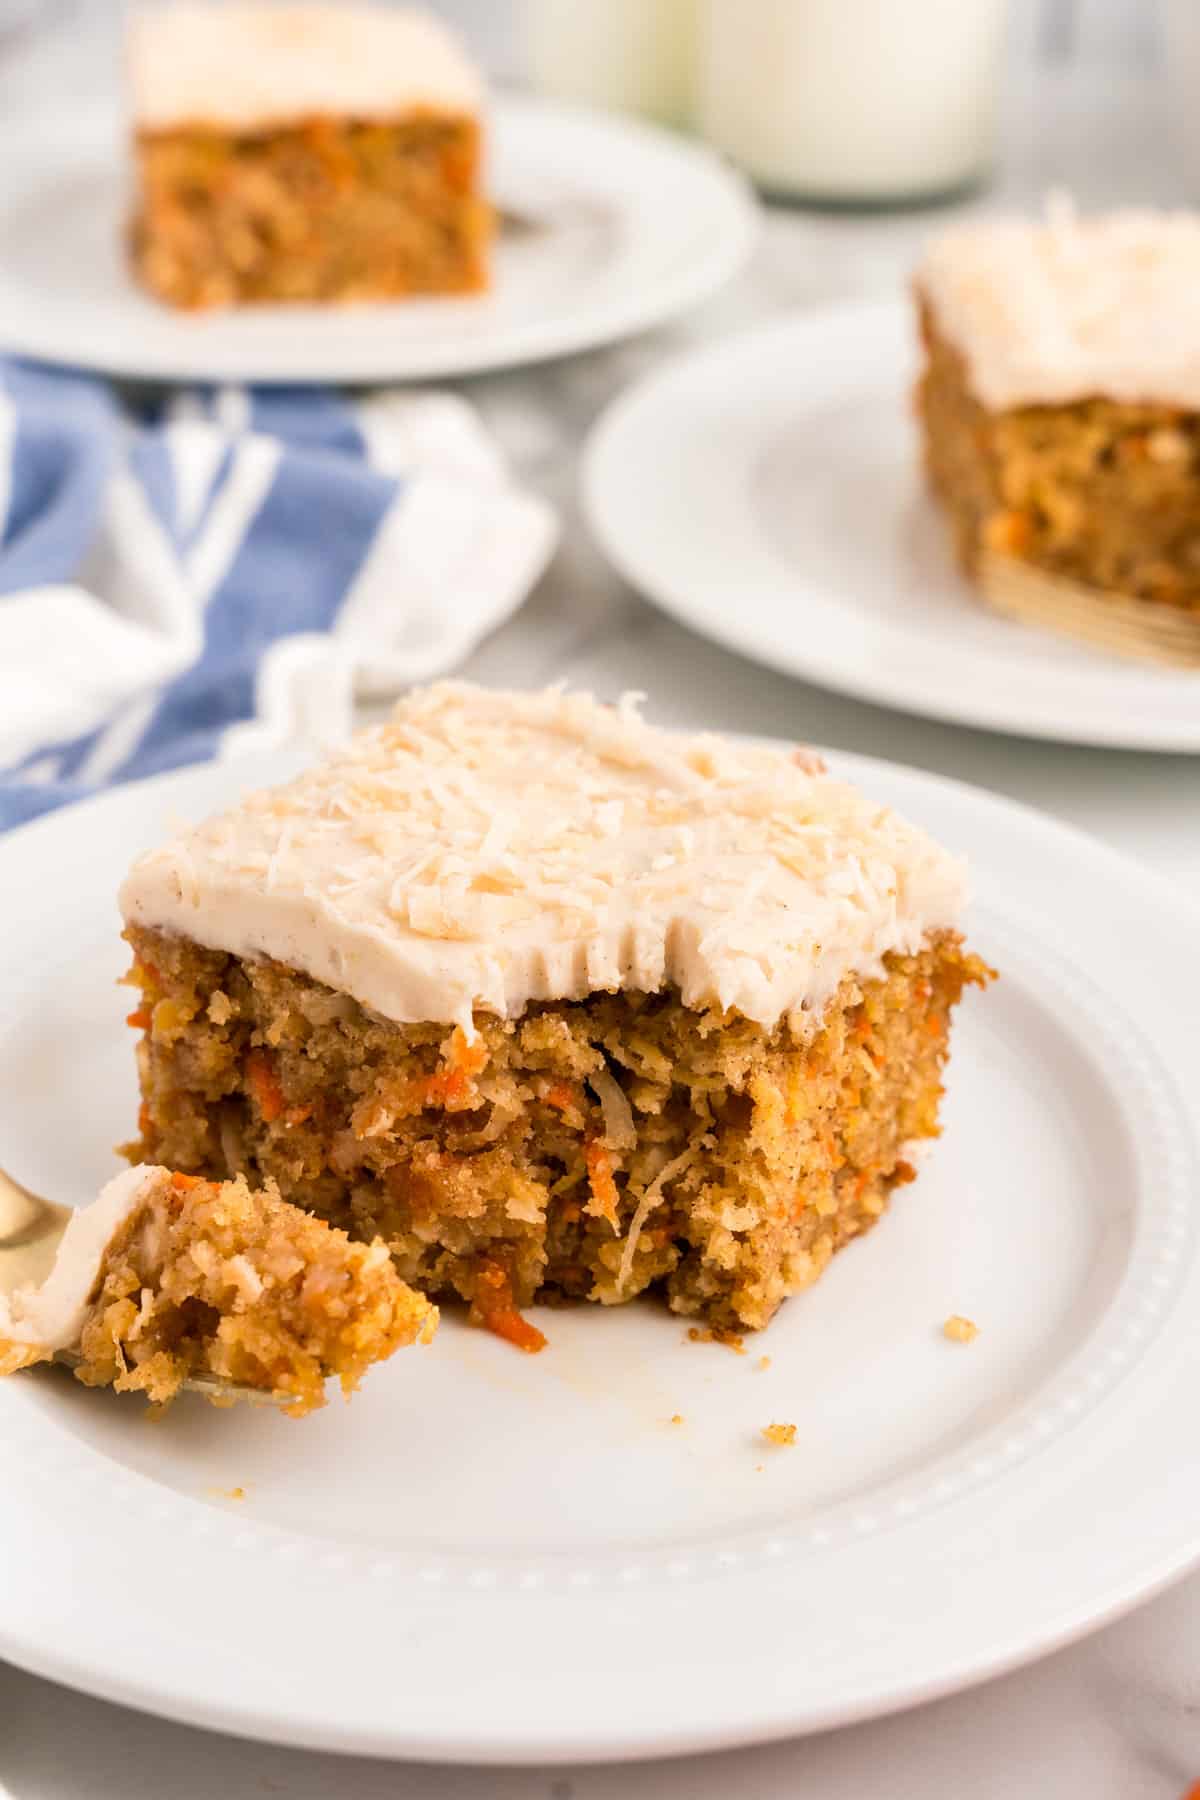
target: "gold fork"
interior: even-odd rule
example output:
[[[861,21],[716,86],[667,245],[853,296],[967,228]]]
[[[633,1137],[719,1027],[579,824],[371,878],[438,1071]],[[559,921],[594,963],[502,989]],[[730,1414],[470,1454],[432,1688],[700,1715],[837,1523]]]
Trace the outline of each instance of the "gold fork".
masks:
[[[980,588],[991,606],[1009,617],[1083,641],[1120,656],[1177,668],[1200,669],[1200,612],[1099,590],[1064,577],[1051,575],[1016,558],[994,552],[984,552],[980,562]]]
[[[33,1193],[0,1168],[0,1293],[8,1294],[25,1285],[40,1285],[51,1271],[72,1210]],[[256,1404],[294,1404],[294,1396],[225,1381],[213,1376],[200,1375],[187,1378],[183,1388],[219,1400],[248,1400]],[[80,1359],[73,1351],[56,1351],[52,1360],[75,1368]]]

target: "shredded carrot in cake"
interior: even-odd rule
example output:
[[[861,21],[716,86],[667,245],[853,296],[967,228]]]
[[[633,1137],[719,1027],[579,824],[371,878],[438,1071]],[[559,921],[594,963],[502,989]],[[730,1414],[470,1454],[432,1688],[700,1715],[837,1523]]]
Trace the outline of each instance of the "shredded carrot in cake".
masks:
[[[455,1028],[451,1041],[451,1066],[467,1075],[473,1075],[481,1072],[488,1062],[488,1052],[482,1039],[471,1042],[460,1026]]]
[[[171,1185],[177,1192],[187,1192],[203,1184],[203,1178],[177,1171],[171,1174]]]
[[[1016,509],[992,513],[984,524],[984,538],[988,548],[999,553],[1019,556],[1029,548],[1033,537],[1032,522],[1028,514]]]
[[[527,1353],[534,1354],[542,1350],[547,1342],[545,1335],[523,1317],[514,1305],[510,1277],[500,1265],[492,1261],[481,1263],[477,1278],[475,1294],[469,1313],[470,1320]]]
[[[580,1095],[573,1085],[565,1081],[556,1081],[550,1086],[545,1095],[546,1103],[557,1110],[564,1112],[580,1106]]]
[[[455,1110],[460,1108],[471,1092],[471,1085],[465,1072],[459,1069],[438,1070],[417,1084],[417,1095],[422,1105],[439,1105],[448,1110]]]
[[[589,1212],[606,1220],[615,1232],[618,1227],[619,1194],[613,1175],[611,1159],[605,1146],[597,1139],[588,1139],[584,1151],[592,1199],[586,1208]]]
[[[277,1074],[274,1059],[267,1050],[253,1049],[247,1054],[245,1067],[247,1081],[261,1115],[268,1124],[275,1121],[285,1110],[285,1098]]]
[[[475,1104],[474,1077],[487,1065],[488,1053],[483,1043],[469,1041],[461,1027],[456,1027],[449,1042],[446,1065],[417,1083],[415,1090],[418,1103],[423,1106],[437,1105],[447,1110],[466,1110]]]
[[[822,1146],[832,1169],[836,1170],[844,1166],[845,1158],[838,1149],[832,1131],[827,1131],[822,1140]]]
[[[854,1202],[860,1202],[868,1185],[879,1171],[880,1165],[874,1162],[869,1162],[858,1173],[851,1185],[851,1190]]]

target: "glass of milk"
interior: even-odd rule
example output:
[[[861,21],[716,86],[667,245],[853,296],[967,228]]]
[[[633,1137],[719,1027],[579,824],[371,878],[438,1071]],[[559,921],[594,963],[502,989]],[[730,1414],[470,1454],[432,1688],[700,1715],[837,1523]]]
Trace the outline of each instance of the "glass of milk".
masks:
[[[697,48],[697,111],[700,130],[770,193],[816,203],[881,206],[947,197],[972,186],[988,175],[994,154],[1006,0],[699,0]]]
[[[695,0],[524,0],[523,15],[526,61],[530,79],[541,91],[565,99],[635,113],[677,126],[689,123],[693,89]],[[735,11],[741,0],[729,0]]]

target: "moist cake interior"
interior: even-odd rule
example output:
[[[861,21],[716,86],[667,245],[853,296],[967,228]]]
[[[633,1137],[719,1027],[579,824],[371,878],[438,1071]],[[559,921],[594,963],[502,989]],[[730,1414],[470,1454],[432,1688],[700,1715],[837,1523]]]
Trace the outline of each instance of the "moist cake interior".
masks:
[[[1103,589],[1200,612],[1200,415],[1171,407],[1094,397],[1070,404],[1031,405],[991,414],[973,395],[963,357],[943,336],[931,307],[922,306],[922,333],[928,358],[917,389],[926,467],[933,488],[948,510],[959,559],[972,573],[985,550],[1024,559],[1053,573]]]
[[[1200,216],[1132,209],[1082,218],[1058,198],[1042,220],[991,217],[953,227],[928,246],[915,279],[927,360],[917,393],[927,470],[952,524],[960,558],[971,573],[986,551],[1006,555],[1092,588],[1189,611],[1200,611],[1200,366],[1195,353],[1195,294],[1200,275]]]
[[[569,1005],[537,1004],[516,1022],[479,1016],[476,1040],[438,1026],[399,1026],[274,961],[243,962],[163,935],[134,932],[135,972],[150,1019],[142,1045],[142,1135],[128,1154],[215,1176],[245,1173],[360,1237],[383,1237],[404,1280],[438,1298],[459,1296],[495,1318],[537,1299],[623,1301],[654,1285],[676,1311],[731,1330],[765,1325],[783,1298],[809,1285],[835,1250],[878,1220],[895,1185],[911,1179],[913,1145],[936,1134],[950,1013],[966,982],[983,983],[987,971],[948,933],[915,957],[891,957],[883,980],[845,983],[811,1042],[737,1017],[688,1009],[672,993],[603,995]]]
[[[396,121],[312,120],[258,132],[224,133],[199,125],[141,137],[138,148],[142,200],[132,237],[134,263],[145,285],[170,304],[190,308],[260,302],[345,302],[426,294],[475,292],[487,286],[491,212],[476,190],[482,150],[476,121],[422,112]]]
[[[480,75],[451,32],[432,14],[357,0],[222,0],[221,4],[174,0],[174,4],[133,8],[127,30],[127,74],[133,121],[137,197],[130,242],[135,272],[145,286],[168,304],[188,308],[271,302],[343,303],[478,291],[487,285],[491,214],[481,191],[484,87]]]

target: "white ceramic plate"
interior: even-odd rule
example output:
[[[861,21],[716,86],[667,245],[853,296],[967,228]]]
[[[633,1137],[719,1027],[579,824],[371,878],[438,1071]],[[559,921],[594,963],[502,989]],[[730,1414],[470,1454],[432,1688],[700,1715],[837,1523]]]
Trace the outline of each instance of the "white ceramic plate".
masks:
[[[1004,978],[960,1012],[942,1140],[892,1213],[741,1354],[687,1341],[682,1323],[652,1304],[539,1314],[551,1347],[532,1359],[448,1316],[432,1348],[399,1353],[356,1396],[303,1422],[183,1400],[153,1424],[138,1401],[85,1391],[59,1370],[0,1383],[0,1654],[47,1676],[175,1718],[296,1744],[445,1760],[610,1758],[733,1744],[830,1725],[942,1693],[1034,1656],[1116,1613],[1190,1565],[1200,1552],[1200,1261],[1197,1257],[1195,1027],[1200,1010],[1196,915],[1180,896],[1083,836],[978,790],[841,755],[836,765],[973,857],[979,898],[970,936]],[[269,761],[152,780],[0,840],[0,1161],[46,1192],[82,1200],[115,1166],[109,1146],[132,1127],[135,1093],[113,894],[127,861],[175,816],[195,816],[280,768]],[[944,1341],[940,1323],[960,1311],[981,1326],[969,1348]],[[775,1450],[759,1433],[776,1420],[797,1424],[796,1446]]]
[[[909,396],[917,362],[909,307],[887,300],[794,317],[675,360],[618,398],[598,423],[584,458],[584,494],[591,525],[611,558],[634,585],[693,629],[779,670],[903,710],[997,730],[1065,741],[1161,750],[1200,752],[1200,677],[1126,663],[993,615],[980,604],[952,561],[946,528],[924,491]]]
[[[82,365],[132,377],[270,382],[403,380],[455,376],[553,357],[627,336],[701,300],[736,270],[753,241],[758,213],[746,185],[711,153],[669,133],[612,116],[508,95],[495,100],[488,190],[505,218],[497,247],[495,289],[490,295],[345,308],[268,307],[185,315],[155,303],[133,284],[124,258],[126,183],[120,125],[110,108],[65,107],[0,139],[0,166],[21,170],[21,180],[0,183],[0,348],[58,362]]]

